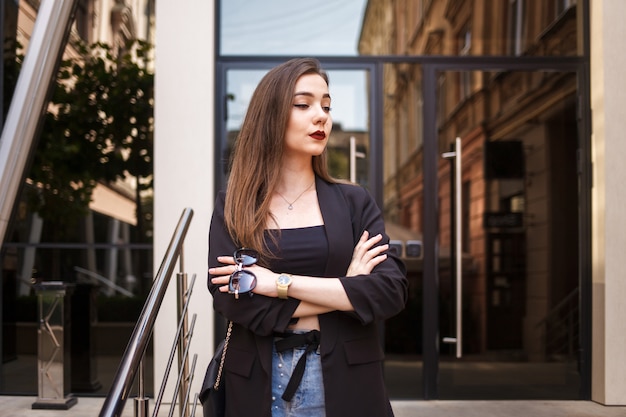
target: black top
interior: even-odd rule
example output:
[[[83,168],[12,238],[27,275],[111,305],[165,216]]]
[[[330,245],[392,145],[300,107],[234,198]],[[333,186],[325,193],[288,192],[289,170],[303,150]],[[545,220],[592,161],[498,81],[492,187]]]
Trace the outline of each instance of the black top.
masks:
[[[323,225],[300,228],[281,229],[279,234],[277,229],[274,229],[266,231],[266,240],[270,249],[276,258],[269,261],[269,269],[276,272],[317,277],[322,277],[325,271],[328,258],[328,242],[325,231],[325,227]],[[268,235],[270,233],[277,233],[276,245]]]

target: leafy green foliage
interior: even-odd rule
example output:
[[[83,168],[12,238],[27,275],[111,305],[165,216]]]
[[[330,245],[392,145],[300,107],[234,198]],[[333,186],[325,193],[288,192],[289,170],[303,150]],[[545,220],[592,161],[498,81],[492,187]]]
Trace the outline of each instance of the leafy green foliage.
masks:
[[[78,54],[76,58],[64,60],[60,64],[57,81],[28,178],[34,186],[29,188],[29,201],[31,208],[46,220],[52,220],[58,223],[81,217],[86,213],[94,188],[98,182],[108,182],[132,176],[136,178],[138,186],[145,189],[151,187],[153,143],[153,92],[154,76],[150,68],[150,45],[141,41],[132,41],[120,53],[114,54],[110,46],[100,43],[90,45],[80,44],[74,45]]]

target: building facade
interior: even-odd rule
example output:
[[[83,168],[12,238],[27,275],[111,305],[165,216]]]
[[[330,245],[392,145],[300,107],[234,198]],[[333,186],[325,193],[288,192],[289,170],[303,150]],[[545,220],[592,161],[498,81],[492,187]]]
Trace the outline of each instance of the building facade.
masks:
[[[335,125],[331,139],[333,174],[363,184],[376,198],[386,218],[388,233],[403,253],[411,283],[409,304],[403,313],[384,324],[387,385],[393,399],[583,399],[607,405],[626,405],[626,349],[623,299],[626,289],[620,258],[626,249],[626,218],[620,210],[626,198],[621,182],[626,170],[620,158],[626,151],[620,132],[624,121],[623,39],[626,31],[619,21],[626,13],[621,0],[504,0],[356,0],[322,6],[317,10],[278,0],[267,2],[214,1],[162,2],[155,9],[156,79],[155,84],[154,249],[155,271],[183,208],[191,207],[195,214],[185,242],[185,270],[199,275],[189,311],[198,316],[190,353],[198,353],[197,369],[203,370],[225,328],[214,315],[205,280],[208,229],[215,195],[226,183],[228,154],[252,90],[265,71],[292,56],[317,56],[329,72]],[[117,1],[105,12],[93,12],[107,2],[84,2],[85,18],[76,20],[81,27],[114,28],[107,40],[114,42],[145,32],[150,25],[133,16],[142,6]],[[169,291],[157,323],[153,346],[155,385],[160,383],[175,330],[176,293]],[[192,383],[200,385],[200,371]]]
[[[254,60],[260,72],[288,56],[317,55],[331,72],[331,91],[343,87],[340,72],[361,64],[374,84],[366,84],[365,93],[376,104],[366,109],[370,112],[368,159],[368,187],[378,198],[397,238],[423,240],[423,258],[406,260],[414,276],[411,287],[415,303],[406,310],[418,316],[388,323],[386,343],[392,396],[397,367],[412,373],[409,392],[396,390],[396,398],[583,398],[607,404],[624,404],[624,358],[618,320],[624,285],[609,253],[621,246],[619,219],[613,217],[606,228],[608,200],[618,207],[624,193],[599,179],[624,175],[619,164],[607,163],[623,145],[605,132],[604,123],[619,125],[619,116],[608,121],[604,104],[620,102],[618,88],[609,92],[602,86],[623,81],[603,78],[618,62],[604,59],[608,39],[619,39],[621,29],[607,21],[624,14],[620,2],[554,1],[550,2],[369,1],[355,18],[362,17],[357,52],[342,60],[303,46],[300,53],[260,46],[254,38],[230,43],[229,6],[201,8],[208,14],[193,19],[217,21],[217,28],[199,32],[198,27],[180,32],[169,15],[190,16],[180,9],[157,12],[157,41],[160,53],[172,57],[171,65],[161,60],[165,73],[175,70],[177,58],[186,59],[165,37],[174,32],[186,39],[202,34],[204,44],[216,45],[191,71],[215,68],[214,77],[196,78],[183,88],[173,78],[156,80],[159,95],[193,104],[170,115],[174,102],[156,116],[159,124],[167,126],[156,135],[175,135],[175,124],[194,124],[207,140],[198,145],[208,161],[223,161],[225,143],[222,98],[236,88],[236,76]],[[446,348],[443,338],[455,332],[454,285],[449,263],[455,244],[462,246],[463,296],[463,358],[456,362],[454,345]],[[442,157],[459,136],[462,145],[461,202],[465,202],[459,226],[453,223],[452,163]],[[213,192],[223,185],[223,162],[215,172],[203,165],[167,182],[201,184]],[[208,222],[212,198],[191,193],[188,188],[167,190],[190,204],[208,202],[201,215],[202,229]],[[199,141],[189,136],[189,146],[156,142],[177,164],[193,160],[184,149]],[[482,389],[471,385],[480,379],[478,369],[493,364],[510,371],[508,383],[488,375]],[[530,374],[537,376],[542,391],[532,393],[508,385]],[[157,187],[156,217],[174,219],[176,210],[168,204],[158,202],[158,196],[169,193]],[[423,294],[444,290],[436,305]],[[198,111],[217,115],[216,120],[197,119]],[[197,82],[206,83],[212,94],[197,91]],[[459,244],[453,242],[457,226],[463,230]],[[171,176],[166,165],[154,175]],[[561,342],[547,339],[564,330]],[[289,15],[282,2],[274,11]],[[230,23],[253,22],[242,17]],[[439,318],[425,317],[424,308]],[[407,328],[416,334],[403,338]],[[428,328],[436,320],[438,329]]]

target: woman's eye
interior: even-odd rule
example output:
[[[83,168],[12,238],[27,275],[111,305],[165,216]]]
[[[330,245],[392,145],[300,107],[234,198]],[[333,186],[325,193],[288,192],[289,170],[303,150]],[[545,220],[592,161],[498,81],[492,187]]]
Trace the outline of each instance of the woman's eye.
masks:
[[[302,110],[306,110],[310,108],[311,106],[308,104],[303,104],[298,103],[294,104],[294,108],[295,107]],[[327,113],[331,111],[331,107],[329,106],[321,106],[322,110]]]

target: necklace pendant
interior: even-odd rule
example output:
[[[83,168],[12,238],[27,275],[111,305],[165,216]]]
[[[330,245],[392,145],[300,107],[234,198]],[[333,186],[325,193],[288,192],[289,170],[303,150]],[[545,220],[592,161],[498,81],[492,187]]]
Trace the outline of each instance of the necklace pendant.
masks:
[[[292,211],[294,207],[293,206],[294,203],[299,200],[301,196],[312,187],[315,182],[314,180],[310,185],[297,196],[296,199],[291,202],[290,202],[281,194],[277,191],[274,192],[279,195],[288,205],[288,210]]]

